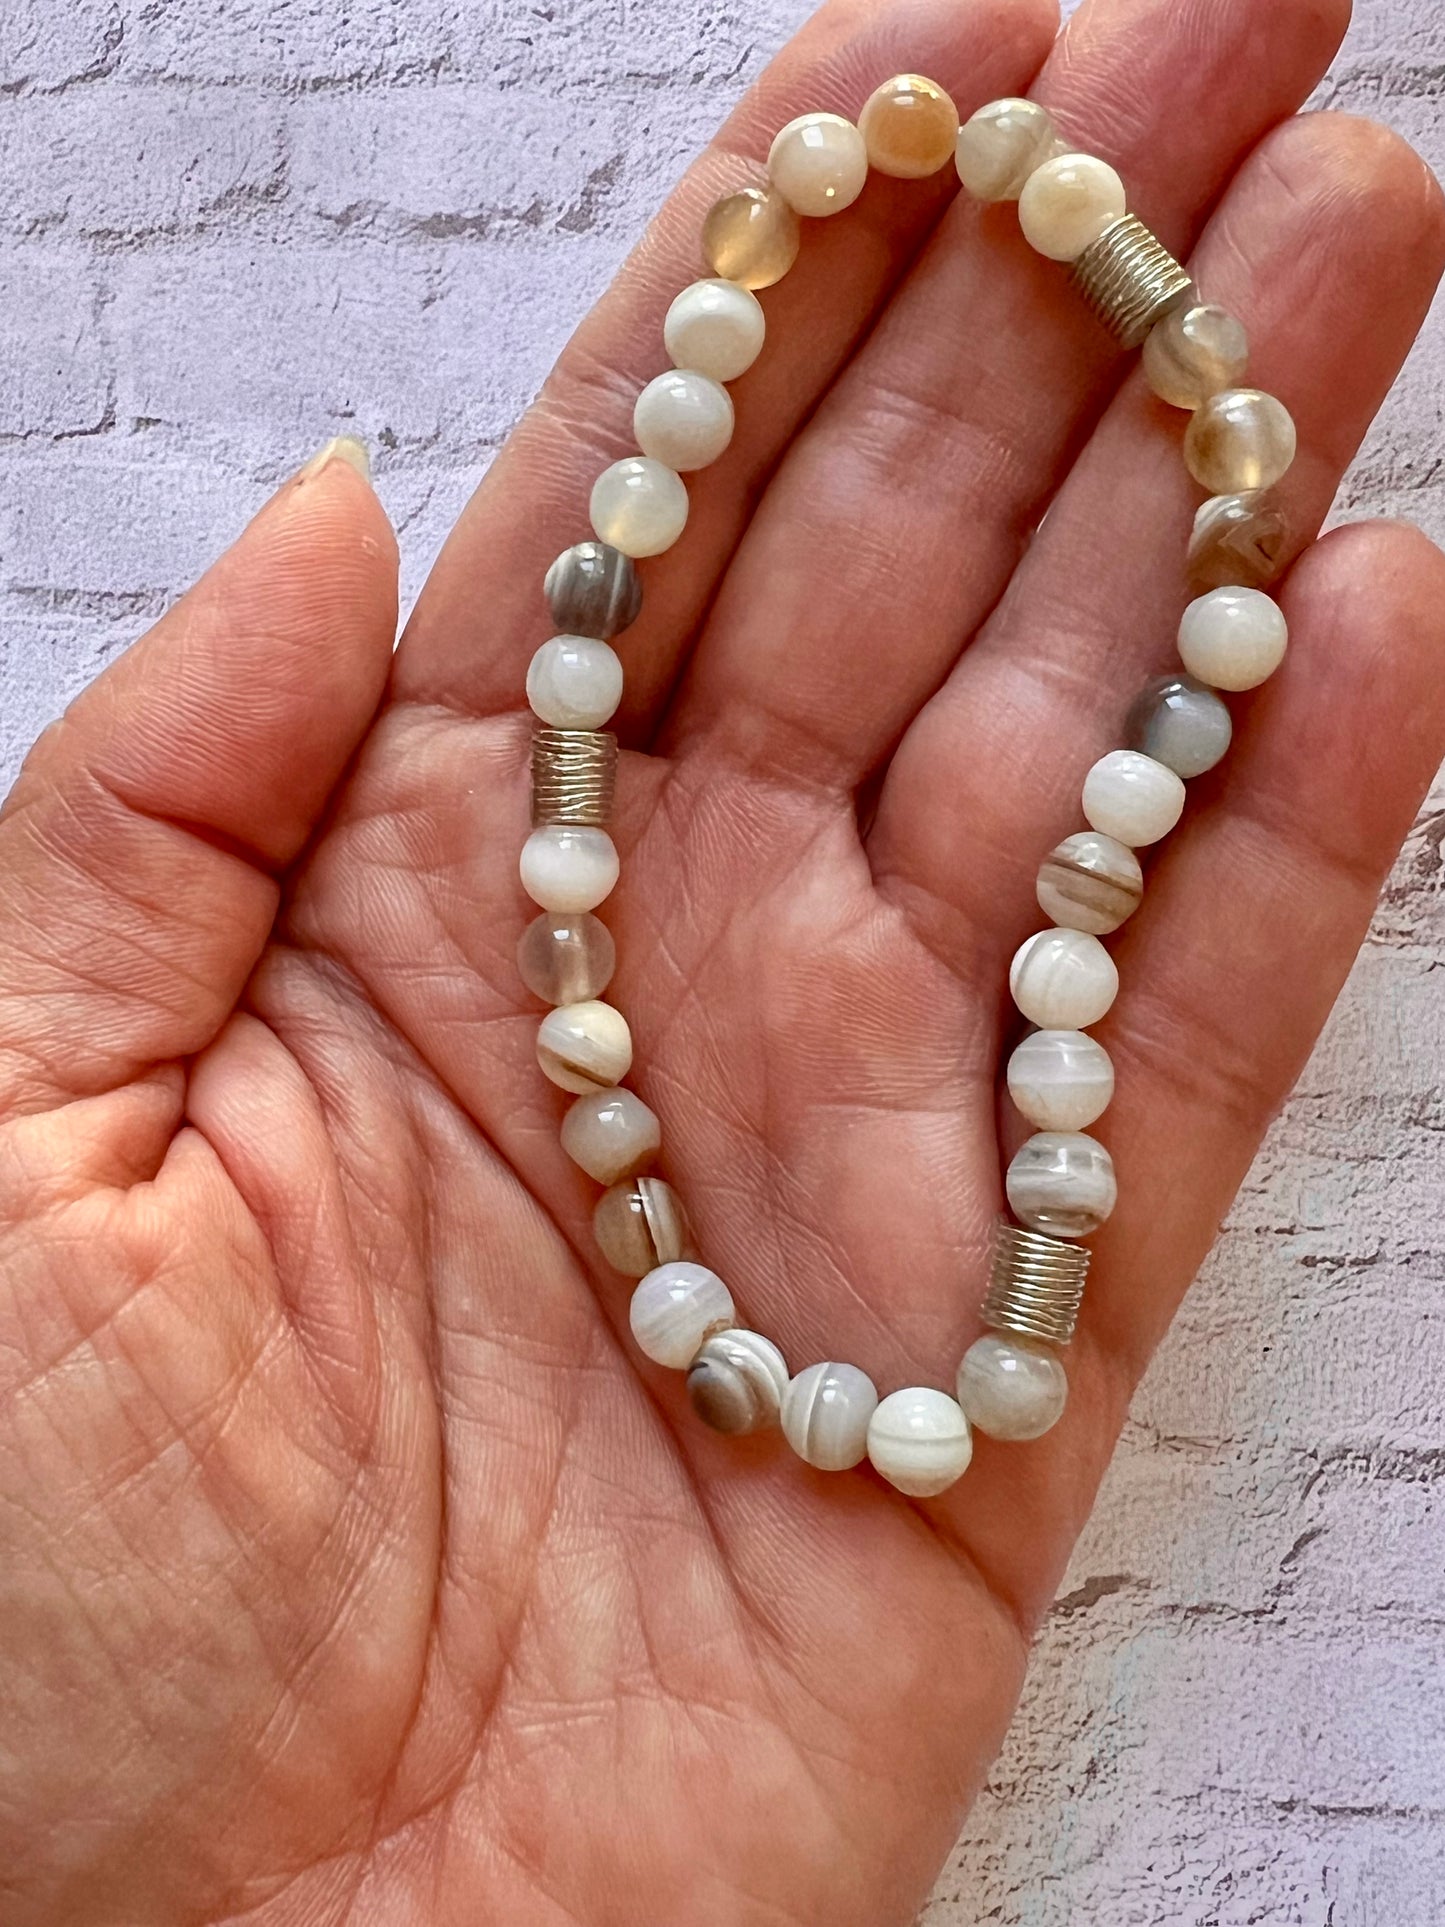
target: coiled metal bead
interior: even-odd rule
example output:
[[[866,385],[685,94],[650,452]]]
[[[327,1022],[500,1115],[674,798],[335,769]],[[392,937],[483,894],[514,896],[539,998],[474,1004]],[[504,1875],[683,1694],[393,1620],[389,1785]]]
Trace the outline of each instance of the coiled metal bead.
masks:
[[[1072,275],[1091,310],[1127,349],[1139,348],[1156,322],[1187,299],[1194,289],[1189,274],[1137,217],[1129,215],[1111,225],[1075,262]]]
[[[534,732],[532,751],[532,816],[534,826],[560,825],[608,826],[614,802],[618,752],[617,736],[609,732],[542,728]]]
[[[1023,1229],[1001,1219],[996,1230],[990,1285],[982,1313],[984,1323],[993,1328],[1066,1346],[1075,1330],[1092,1254],[1083,1246]]]

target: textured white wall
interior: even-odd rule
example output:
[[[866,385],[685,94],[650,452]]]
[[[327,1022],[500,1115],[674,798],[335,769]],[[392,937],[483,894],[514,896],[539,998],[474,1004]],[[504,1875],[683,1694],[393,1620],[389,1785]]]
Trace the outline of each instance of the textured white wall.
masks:
[[[673,176],[806,8],[805,0],[357,0],[9,0],[0,31],[0,768],[185,583],[280,479],[329,434],[354,422],[380,443],[379,488],[404,533],[410,595],[483,466]],[[1431,1927],[1445,1915],[1445,1229],[1445,923],[1440,906],[1445,786],[1417,825],[1336,1022],[1251,1177],[1223,1240],[1139,1399],[1129,1435],[1045,1637],[1016,1732],[926,1916],[930,1927],[1245,1927]],[[1445,28],[1436,0],[1363,0],[1326,96],[1383,115],[1442,162]],[[1433,325],[1361,459],[1341,508],[1408,513],[1445,538],[1445,489],[1438,487],[1445,339]]]

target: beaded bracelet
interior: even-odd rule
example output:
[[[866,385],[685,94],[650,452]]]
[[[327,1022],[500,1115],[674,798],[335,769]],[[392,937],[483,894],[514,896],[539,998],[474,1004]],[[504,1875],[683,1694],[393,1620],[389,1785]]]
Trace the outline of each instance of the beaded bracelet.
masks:
[[[694,1410],[720,1433],[744,1434],[778,1422],[799,1457],[825,1471],[870,1463],[903,1493],[933,1497],[959,1479],[972,1457],[971,1427],[1002,1441],[1040,1438],[1062,1414],[1068,1383],[1057,1350],[1073,1338],[1091,1255],[1083,1243],[1112,1213],[1117,1183],[1108,1151],[1086,1132],[1111,1102],[1115,1072],[1106,1050],[1087,1033],[1113,1006],[1119,976],[1100,938],[1117,930],[1140,904],[1144,882],[1136,850],[1162,839],[1181,818],[1186,782],[1217,765],[1231,743],[1231,713],[1218,694],[1257,687],[1280,663],[1288,641],[1284,615],[1262,589],[1278,574],[1287,530],[1272,490],[1295,456],[1295,425],[1278,399],[1242,385],[1249,349],[1243,325],[1220,307],[1198,304],[1189,275],[1127,209],[1121,177],[1102,160],[1070,149],[1041,105],[1016,98],[989,103],[962,126],[948,94],[924,77],[903,74],[876,90],[855,123],[828,112],[792,120],[771,145],[767,182],[722,198],[704,220],[701,249],[711,276],[685,288],[669,309],[662,334],[674,367],[648,384],[635,403],[637,453],[599,476],[589,502],[594,536],[560,555],[544,581],[557,635],[536,652],[526,682],[533,714],[533,830],[521,858],[522,885],[543,911],[521,938],[518,964],[527,987],[550,1005],[536,1045],[543,1072],[575,1098],[561,1125],[564,1150],[606,1190],[595,1208],[595,1237],[608,1263],[635,1280],[630,1330],[648,1359],[683,1371]],[[621,700],[624,673],[609,641],[638,616],[642,596],[633,561],[665,552],[682,535],[689,508],[683,474],[708,466],[729,445],[735,416],[726,386],[756,361],[766,326],[756,292],[780,281],[798,256],[802,218],[832,217],[858,199],[870,166],[895,178],[931,176],[953,158],[965,189],[984,201],[1017,201],[1024,237],[1041,254],[1067,264],[1089,305],[1125,347],[1139,347],[1153,392],[1189,414],[1184,461],[1210,496],[1198,513],[1188,553],[1189,602],[1178,635],[1183,672],[1150,681],[1127,714],[1125,746],[1100,758],[1084,778],[1081,829],[1049,852],[1038,873],[1037,899],[1052,924],[1023,943],[1009,970],[1012,999],[1033,1028],[1012,1053],[1005,1076],[1013,1103],[1034,1131],[1008,1166],[1004,1190],[1017,1223],[999,1220],[981,1335],[959,1365],[955,1398],[923,1386],[879,1396],[870,1377],[850,1363],[818,1362],[793,1375],[773,1342],[740,1326],[729,1288],[695,1258],[687,1217],[672,1187],[649,1171],[662,1146],[658,1117],[622,1083],[633,1058],[627,1021],[600,997],[614,974],[614,941],[593,912],[618,881],[618,855],[607,832],[619,752],[607,724]]]

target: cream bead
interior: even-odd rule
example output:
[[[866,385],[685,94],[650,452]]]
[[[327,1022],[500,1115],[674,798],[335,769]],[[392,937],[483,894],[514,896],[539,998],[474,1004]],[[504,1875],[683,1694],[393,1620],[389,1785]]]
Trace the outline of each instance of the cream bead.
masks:
[[[866,1453],[868,1426],[879,1399],[872,1381],[859,1369],[846,1363],[826,1362],[807,1367],[791,1381],[783,1401],[782,1422],[785,1435],[794,1452],[807,1463],[825,1471],[846,1470],[861,1462]]]
[[[631,1069],[633,1050],[629,1026],[620,1012],[606,1003],[593,1000],[553,1009],[540,1024],[536,1050],[541,1070],[556,1086],[575,1094],[607,1089],[619,1083]]]
[[[705,467],[723,455],[734,431],[734,408],[729,394],[718,382],[693,370],[674,370],[656,377],[640,393],[634,411],[634,434],[643,454],[678,472],[691,472]]]
[[[599,476],[591,492],[590,511],[592,526],[599,539],[634,559],[662,554],[677,541],[686,525],[689,505],[686,488],[675,471],[656,460],[640,455],[614,463]]]
[[[621,660],[604,640],[565,635],[552,638],[537,650],[527,671],[526,690],[531,708],[541,721],[555,729],[598,731],[612,718],[622,698],[624,680]]]
[[[1213,495],[1266,490],[1274,486],[1293,464],[1297,446],[1296,427],[1288,411],[1278,399],[1255,389],[1226,389],[1203,404],[1192,417],[1184,441],[1184,457],[1191,476]]]
[[[1103,1146],[1084,1133],[1045,1131],[1031,1136],[1013,1157],[1006,1174],[1005,1188],[1010,1207],[1024,1226],[1048,1236],[1070,1239],[1089,1237],[1109,1218],[1117,1202],[1117,1184],[1112,1160]]]
[[[869,1421],[866,1437],[868,1458],[876,1471],[899,1491],[914,1497],[935,1497],[957,1482],[967,1468],[972,1455],[972,1440],[967,1420],[957,1401],[932,1388],[920,1387],[897,1391],[880,1400]]]
[[[589,1001],[602,995],[611,980],[616,964],[615,944],[609,931],[597,918],[588,914],[559,915],[544,913],[530,922],[518,943],[517,956],[519,973],[528,990],[548,1004],[557,1005]]]
[[[1147,383],[1162,400],[1181,409],[1195,411],[1217,393],[1235,386],[1242,379],[1249,361],[1249,341],[1242,322],[1220,306],[1201,304],[1177,308],[1154,325],[1144,344],[1142,363]]]
[[[1182,813],[1186,794],[1184,782],[1173,770],[1136,750],[1115,750],[1094,763],[1085,780],[1082,799],[1084,816],[1093,828],[1132,849],[1154,843],[1175,827]]]
[[[1016,1109],[1037,1131],[1078,1132],[1099,1119],[1112,1100],[1116,1081],[1112,1061],[1104,1047],[1081,1030],[1037,1030],[1023,1039],[1012,1053],[1006,1069],[1007,1087]]]
[[[561,1127],[561,1144],[567,1155],[596,1181],[609,1186],[644,1169],[656,1157],[661,1145],[661,1126],[655,1114],[632,1091],[620,1088],[578,1097],[568,1109]]]
[[[598,1245],[608,1263],[625,1276],[640,1278],[663,1264],[695,1256],[690,1225],[679,1197],[665,1181],[654,1177],[638,1177],[609,1188],[597,1202],[592,1225]]]
[[[771,183],[801,216],[820,217],[840,212],[856,201],[866,183],[868,168],[867,146],[859,129],[843,117],[832,113],[809,113],[790,121],[774,138],[767,161]]]
[[[1001,1333],[986,1333],[971,1346],[959,1367],[957,1388],[960,1405],[974,1428],[999,1441],[1022,1442],[1039,1438],[1057,1422],[1066,1404],[1068,1386],[1064,1368],[1057,1356],[1040,1342]]]
[[[1067,153],[1044,162],[1028,177],[1019,199],[1020,222],[1026,239],[1036,251],[1059,262],[1073,262],[1128,210],[1123,182],[1113,167],[1093,156]]]
[[[609,834],[598,828],[584,826],[546,825],[533,831],[523,846],[520,863],[521,882],[528,895],[545,911],[574,913],[591,910],[605,900],[615,886],[620,872],[618,854]]]
[[[1025,942],[1014,957],[1009,976],[1010,991],[1021,1013],[1031,1022],[1047,1029],[1082,1029],[1103,1019],[1114,1002],[1119,986],[1117,967],[1096,936],[1069,929],[1044,930]]]
[[[1187,605],[1179,630],[1179,652],[1186,669],[1202,683],[1232,692],[1248,691],[1263,683],[1282,663],[1288,646],[1288,623],[1279,605],[1261,591],[1242,587],[1224,587],[1209,592]]]
[[[656,1364],[683,1371],[692,1363],[708,1336],[733,1326],[737,1313],[730,1292],[717,1275],[703,1266],[686,1260],[663,1265],[647,1275],[633,1292],[629,1310],[630,1329],[640,1350]]]
[[[766,323],[763,309],[753,292],[727,279],[703,279],[687,287],[673,300],[664,322],[664,343],[675,365],[699,372],[721,383],[741,377],[753,364],[765,343]]]
[[[707,1426],[728,1436],[745,1435],[778,1423],[790,1377],[783,1355],[771,1341],[749,1330],[727,1329],[706,1339],[688,1371],[687,1388],[692,1407]]]
[[[1054,120],[1042,106],[1026,99],[1006,98],[992,102],[977,111],[958,131],[956,146],[957,171],[965,191],[986,202],[1017,200],[1031,174],[1055,153],[1057,136]]]

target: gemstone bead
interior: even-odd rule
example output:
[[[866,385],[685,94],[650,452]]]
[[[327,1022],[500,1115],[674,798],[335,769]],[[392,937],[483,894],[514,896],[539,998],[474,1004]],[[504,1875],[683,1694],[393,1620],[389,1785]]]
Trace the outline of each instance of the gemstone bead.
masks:
[[[885,176],[912,179],[931,176],[943,168],[954,154],[959,128],[958,112],[950,96],[934,82],[914,73],[895,76],[873,92],[860,114],[858,126],[864,140],[869,164]]]
[[[973,1443],[967,1420],[956,1400],[933,1388],[917,1387],[893,1392],[878,1403],[868,1424],[866,1439],[868,1457],[875,1470],[899,1491],[914,1497],[935,1497],[956,1483],[970,1464]]]
[[[677,473],[658,461],[640,455],[615,462],[598,477],[591,494],[590,517],[597,536],[633,559],[662,554],[678,540],[686,524],[689,504],[686,488]]]
[[[1184,447],[1185,463],[1195,480],[1214,495],[1272,488],[1290,468],[1296,455],[1296,427],[1286,407],[1273,396],[1248,388],[1233,388],[1215,395],[1194,413],[1186,433]]]
[[[1047,160],[1030,175],[1019,197],[1019,218],[1025,237],[1038,253],[1061,262],[1074,262],[1111,226],[1127,214],[1124,184],[1115,170],[1097,157],[1070,153]]]
[[[608,1263],[624,1276],[639,1278],[661,1265],[694,1256],[692,1234],[684,1208],[672,1187],[657,1177],[638,1177],[606,1190],[595,1207],[593,1223],[597,1244]]]
[[[546,911],[575,913],[595,909],[614,889],[620,870],[618,855],[610,836],[601,829],[583,826],[546,825],[533,831],[523,846],[520,864],[521,881],[528,895]]]
[[[1082,1132],[1045,1131],[1030,1137],[1016,1154],[1007,1169],[1005,1187],[1009,1205],[1020,1221],[1031,1229],[1058,1238],[1082,1238],[1098,1230],[1111,1214],[1117,1201],[1117,1185],[1112,1160],[1104,1147]]]
[[[1185,804],[1185,788],[1177,773],[1151,758],[1131,749],[1110,752],[1093,765],[1085,779],[1082,798],[1084,815],[1093,828],[1133,848],[1155,843],[1176,826]]]
[[[1187,577],[1191,591],[1196,595],[1217,587],[1236,586],[1265,588],[1278,576],[1289,529],[1281,506],[1267,493],[1257,491],[1213,496],[1197,512],[1188,550]]]
[[[776,189],[749,187],[720,199],[707,214],[702,229],[702,254],[712,274],[751,290],[764,289],[778,283],[794,265],[800,249],[801,232],[798,214]]]
[[[1251,690],[1266,680],[1282,663],[1288,644],[1288,625],[1279,604],[1256,589],[1228,587],[1212,590],[1187,605],[1179,630],[1179,651],[1186,668],[1203,683],[1233,692]]]
[[[859,197],[866,182],[869,161],[863,137],[855,125],[836,113],[816,112],[799,116],[780,130],[769,149],[768,168],[771,184],[801,216],[826,217],[846,209]]]
[[[682,290],[670,305],[663,327],[666,350],[677,367],[695,370],[721,383],[740,377],[753,364],[763,347],[766,330],[764,311],[754,294],[732,281],[722,278],[701,280]]]
[[[631,1068],[633,1052],[630,1030],[623,1015],[607,1003],[594,1000],[555,1008],[540,1024],[537,1045],[538,1062],[547,1078],[562,1089],[576,1094],[610,1088],[620,1082]]]
[[[846,1363],[826,1362],[809,1366],[792,1379],[783,1400],[782,1427],[792,1449],[804,1462],[826,1471],[846,1470],[860,1463],[866,1454],[868,1426],[879,1399],[872,1381],[860,1369]]]
[[[555,625],[564,634],[608,640],[637,620],[642,600],[641,586],[631,559],[604,543],[589,540],[574,545],[557,558],[546,574],[544,587]]]
[[[730,1292],[717,1275],[703,1266],[687,1260],[663,1265],[644,1277],[633,1293],[629,1309],[630,1329],[640,1350],[655,1363],[675,1370],[687,1369],[708,1337],[733,1325],[737,1314]]]
[[[613,977],[616,959],[615,944],[610,932],[596,917],[586,913],[565,915],[544,912],[530,923],[519,940],[517,954],[519,973],[528,991],[552,1006],[588,1001],[602,995]]]
[[[545,642],[533,656],[525,685],[530,706],[539,719],[553,728],[575,730],[600,730],[615,712],[622,698],[624,682],[622,663],[606,641],[582,636],[562,635]]]
[[[1101,936],[1120,928],[1142,900],[1143,874],[1138,860],[1126,845],[1096,831],[1081,831],[1068,837],[1045,857],[1038,875],[1036,893],[1040,907],[1059,926]]]
[[[643,454],[678,472],[687,473],[706,467],[725,453],[734,431],[734,407],[725,388],[710,377],[691,370],[674,369],[658,376],[641,391],[634,409],[634,435]]]
[[[1019,1113],[1039,1131],[1078,1132],[1099,1119],[1112,1100],[1115,1084],[1113,1063],[1104,1047],[1083,1031],[1051,1029],[1032,1032],[1019,1043],[1009,1059],[1006,1076],[1010,1096]]]
[[[1154,393],[1171,405],[1193,412],[1215,395],[1238,384],[1248,367],[1249,339],[1242,323],[1222,307],[1207,304],[1177,308],[1155,324],[1144,345],[1142,360],[1145,376]]]
[[[752,1433],[778,1424],[789,1381],[788,1367],[779,1349],[766,1338],[751,1331],[733,1328],[719,1332],[706,1339],[688,1371],[687,1390],[694,1411],[711,1429],[732,1437]]]
[[[1046,1029],[1083,1029],[1103,1019],[1118,995],[1118,971],[1106,948],[1093,935],[1065,928],[1042,931],[1026,941],[1013,958],[1009,978],[1010,991],[1018,1008],[1029,1021]]]
[[[999,1441],[1023,1442],[1041,1437],[1059,1420],[1067,1399],[1067,1378],[1061,1360],[1041,1342],[989,1332],[972,1344],[959,1367],[957,1386],[959,1403],[974,1428]]]
[[[655,1114],[632,1091],[620,1088],[578,1097],[568,1109],[561,1126],[561,1142],[565,1153],[597,1182],[610,1186],[643,1170],[656,1157],[661,1145],[661,1126]]]
[[[982,107],[958,130],[956,144],[957,171],[965,191],[985,202],[1017,200],[1030,175],[1056,152],[1057,131],[1051,116],[1041,105],[1023,98],[1004,98]]]
[[[1124,736],[1129,747],[1140,751],[1187,780],[1203,774],[1217,765],[1229,749],[1232,736],[1232,720],[1228,707],[1207,687],[1190,675],[1158,677],[1146,685],[1128,712]]]

